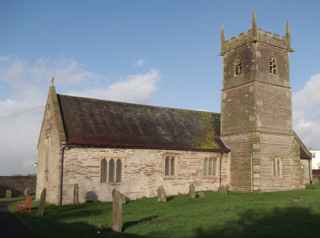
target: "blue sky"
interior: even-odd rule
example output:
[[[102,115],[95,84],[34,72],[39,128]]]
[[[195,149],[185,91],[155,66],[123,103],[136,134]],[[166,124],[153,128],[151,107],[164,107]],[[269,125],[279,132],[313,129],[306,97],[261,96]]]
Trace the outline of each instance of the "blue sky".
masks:
[[[220,26],[224,25],[227,39],[249,29],[252,10],[256,9],[258,26],[266,30],[284,35],[285,20],[289,21],[292,33],[292,45],[296,52],[291,55],[291,77],[293,90],[300,102],[308,101],[308,96],[320,79],[320,61],[318,60],[320,51],[320,30],[318,26],[320,5],[318,1],[239,1],[171,1],[167,0],[123,1],[25,1],[3,0],[0,4],[0,87],[0,118],[7,127],[18,128],[20,125],[16,115],[23,118],[23,113],[36,111],[40,116],[41,112],[40,106],[44,104],[50,76],[56,76],[56,85],[59,92],[72,93],[87,96],[92,96],[165,106],[207,110],[220,112],[220,93],[222,80],[221,59],[219,55],[220,39]],[[299,118],[296,126],[310,146],[317,147],[316,137],[307,138],[311,123],[314,127],[319,115],[310,115],[301,109],[306,105],[297,103]],[[38,129],[39,116],[26,115],[34,125],[31,131],[19,127],[18,132],[26,136],[22,142],[29,157],[34,157],[35,145]],[[30,163],[24,168],[14,169],[12,164],[1,173],[21,173],[30,170]],[[315,97],[313,106],[317,106],[320,101]],[[2,141],[11,142],[4,135]],[[108,91],[108,96],[103,95],[103,90]],[[1,152],[8,156],[10,151]],[[131,90],[133,86],[140,89]],[[307,109],[311,112],[315,107]],[[26,144],[25,140],[33,141]],[[139,84],[145,84],[141,89]],[[307,85],[310,80],[309,91]],[[121,98],[115,94],[122,94]]]

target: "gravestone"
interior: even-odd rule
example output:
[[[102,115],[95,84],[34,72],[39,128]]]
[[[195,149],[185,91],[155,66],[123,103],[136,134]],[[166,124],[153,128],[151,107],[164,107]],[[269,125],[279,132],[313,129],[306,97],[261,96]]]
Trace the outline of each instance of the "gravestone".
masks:
[[[6,189],[5,198],[9,199],[12,198],[12,191],[8,189],[7,191]]]
[[[189,196],[192,198],[196,198],[197,196],[195,186],[194,184],[190,184],[189,187]]]
[[[73,197],[73,204],[75,205],[79,205],[79,186],[78,184],[74,184]]]
[[[29,196],[30,194],[30,189],[29,188],[25,188],[24,191],[24,196]]]
[[[124,204],[124,205],[128,203],[130,199],[126,196],[123,194],[121,194],[122,203]]]
[[[124,195],[115,189],[113,189],[112,194],[112,230],[116,232],[121,232],[123,227],[123,210],[122,206],[124,202]]]
[[[204,198],[205,197],[205,193],[203,191],[199,191],[197,194],[199,198]]]
[[[158,201],[161,202],[167,202],[167,198],[165,190],[163,186],[161,186],[157,189]]]
[[[37,211],[37,215],[39,216],[43,216],[45,211],[46,194],[46,189],[44,188],[41,193],[40,197],[40,201],[39,206]]]

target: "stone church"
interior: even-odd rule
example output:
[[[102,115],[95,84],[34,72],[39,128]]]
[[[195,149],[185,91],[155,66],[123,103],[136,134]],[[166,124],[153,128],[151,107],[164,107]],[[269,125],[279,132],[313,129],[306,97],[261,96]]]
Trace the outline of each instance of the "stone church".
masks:
[[[221,31],[221,54],[223,61],[223,86],[221,100],[221,113],[216,113],[143,105],[70,96],[57,93],[53,84],[50,87],[38,143],[37,194],[38,199],[43,188],[47,188],[47,201],[56,204],[68,204],[73,202],[75,189],[79,192],[80,203],[92,198],[102,201],[111,201],[111,191],[115,188],[131,199],[156,196],[158,187],[163,186],[168,195],[186,194],[190,184],[194,184],[197,191],[218,191],[226,188],[232,191],[275,191],[301,189],[312,181],[310,161],[312,156],[292,128],[292,106],[289,70],[289,53],[293,51],[290,42],[290,34],[288,24],[284,37],[264,31],[256,26],[256,16],[253,15],[250,30],[226,41],[223,29]]]

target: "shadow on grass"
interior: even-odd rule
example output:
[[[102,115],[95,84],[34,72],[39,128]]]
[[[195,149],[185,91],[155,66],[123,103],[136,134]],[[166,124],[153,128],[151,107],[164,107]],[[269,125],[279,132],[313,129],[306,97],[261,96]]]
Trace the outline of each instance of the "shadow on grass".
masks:
[[[207,229],[197,229],[194,238],[210,238],[215,237],[236,238],[265,237],[272,238],[279,237],[283,238],[288,237],[292,238],[299,237],[314,237],[319,233],[320,221],[320,215],[313,212],[309,208],[292,207],[288,208],[279,208],[268,212],[264,211],[248,210],[239,215],[239,219],[225,223],[223,227],[219,227],[206,230]]]
[[[113,232],[109,227],[99,227],[83,222],[75,222],[69,223],[61,222],[43,217],[42,218],[34,216],[30,217],[23,216],[22,219],[25,226],[31,231],[34,238],[80,238],[78,237],[85,238],[91,238],[95,237],[106,238],[142,238],[142,236],[132,234],[124,233]]]
[[[195,230],[193,235],[187,237],[200,238],[213,238],[217,237],[232,238],[258,238],[262,237],[275,238],[284,238],[288,237],[293,238],[315,237],[319,230],[320,224],[320,215],[307,208],[299,207],[291,207],[287,208],[279,208],[272,210],[248,210],[239,214],[237,219],[227,222],[219,226],[210,225]],[[108,226],[99,227],[83,222],[61,222],[51,216],[39,217],[29,215],[22,217],[26,224],[29,224],[30,228],[34,233],[35,237],[57,237],[61,238],[68,237],[68,238],[79,237],[90,238],[95,237],[126,238],[159,237],[167,238],[168,237],[182,237],[183,230],[178,231],[173,228],[163,232],[155,230],[150,231],[147,235],[142,236],[126,233],[127,229],[134,226],[138,226],[142,224],[148,230],[148,223],[160,222],[157,216],[150,216],[134,221],[129,221],[124,224],[124,232],[120,233],[112,232]],[[77,216],[77,211],[73,214]]]
[[[139,224],[146,223],[150,222],[158,218],[158,216],[148,216],[150,217],[146,217],[138,220],[132,221],[131,221],[124,223],[123,228],[124,231],[130,227],[134,226]]]

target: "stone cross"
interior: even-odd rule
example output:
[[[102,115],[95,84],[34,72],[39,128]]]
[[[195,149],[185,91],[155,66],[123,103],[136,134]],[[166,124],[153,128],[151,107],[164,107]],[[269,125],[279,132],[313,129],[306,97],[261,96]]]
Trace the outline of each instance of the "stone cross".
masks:
[[[7,191],[6,189],[5,198],[10,199],[12,196],[12,191],[8,189]]]
[[[79,205],[79,186],[78,184],[74,184],[73,193],[73,204],[75,205]]]
[[[123,227],[123,211],[122,204],[123,206],[125,196],[115,189],[113,189],[112,194],[112,230],[116,232],[121,232]]]
[[[41,193],[40,197],[40,201],[39,206],[37,211],[37,215],[39,216],[43,216],[45,211],[46,194],[46,189],[44,188]]]
[[[157,189],[158,201],[161,202],[167,202],[167,198],[165,190],[163,186],[161,186]]]
[[[189,196],[192,198],[196,198],[197,196],[195,186],[194,184],[190,184],[189,187]]]

